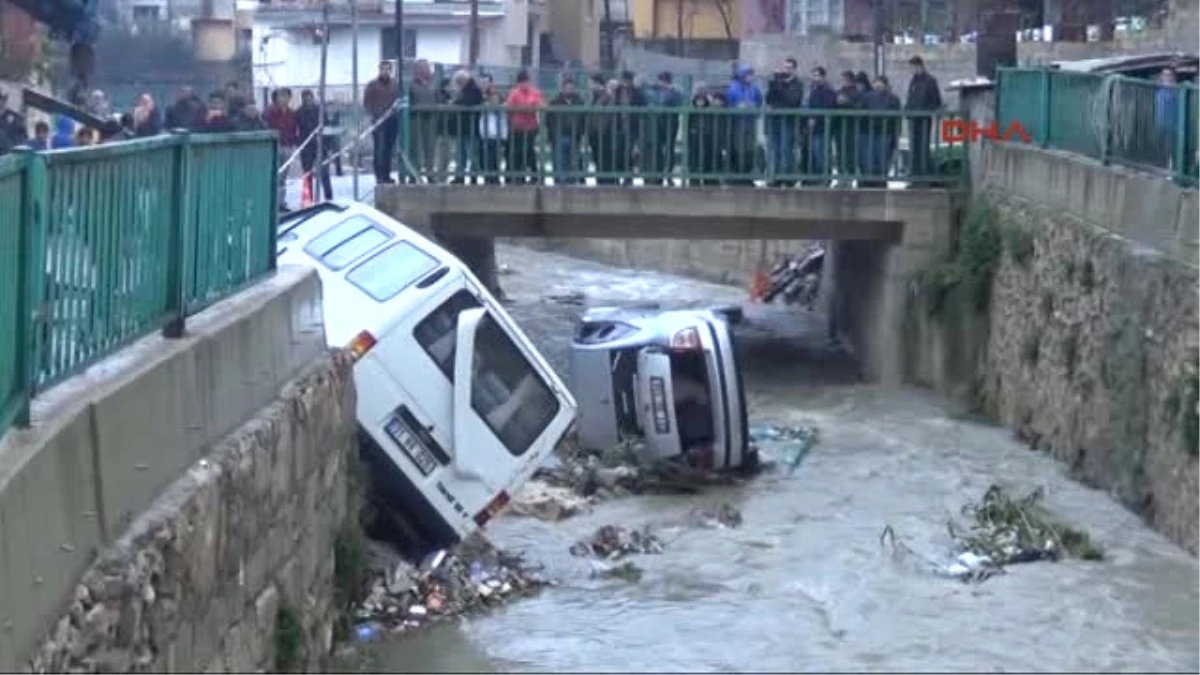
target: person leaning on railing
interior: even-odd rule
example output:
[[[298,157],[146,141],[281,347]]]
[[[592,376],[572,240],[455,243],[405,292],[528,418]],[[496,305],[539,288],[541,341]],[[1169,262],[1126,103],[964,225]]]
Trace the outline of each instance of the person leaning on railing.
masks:
[[[583,99],[575,89],[574,81],[568,75],[564,75],[559,91],[551,100],[545,116],[548,135],[552,149],[552,157],[555,185],[580,183],[581,157],[580,148],[584,134],[585,117],[577,112],[570,112],[569,108],[584,105]]]
[[[763,94],[753,80],[753,70],[750,66],[742,64],[737,67],[726,92],[726,102],[729,107],[737,109],[742,112],[733,116],[731,123],[731,143],[728,149],[732,172],[739,176],[732,182],[739,185],[753,185],[752,175],[757,145],[756,123],[759,109],[764,105]]]
[[[414,63],[412,79],[409,88],[409,103],[417,110],[411,115],[409,130],[409,146],[417,173],[432,182],[443,173],[436,161],[440,133],[437,128],[438,113],[427,109],[423,109],[444,103],[433,79],[433,73],[428,61],[421,59]]]
[[[794,114],[773,114],[767,117],[766,132],[768,141],[770,166],[775,178],[771,184],[777,187],[784,187],[785,181],[779,176],[792,176],[797,172],[796,153],[800,117]],[[797,74],[798,62],[791,57],[784,59],[781,69],[773,75],[769,82],[765,100],[766,106],[772,110],[781,111],[796,111],[804,105],[804,87]]]
[[[900,121],[898,117],[884,119],[878,118],[867,119],[866,129],[859,139],[860,164],[864,173],[872,177],[868,180],[859,182],[859,187],[887,187],[886,177],[894,156],[898,142]],[[886,76],[880,75],[875,78],[872,90],[863,95],[863,108],[871,112],[897,112],[901,111],[901,102],[890,89],[890,84]]]
[[[500,92],[492,88],[488,95],[487,107],[481,115],[479,121],[479,148],[480,170],[485,184],[496,184],[500,182],[501,174],[501,159],[506,155],[509,133],[508,116],[504,108],[504,102]]]
[[[589,102],[591,109],[586,121],[586,133],[591,156],[596,168],[597,175],[596,184],[612,184],[617,181],[613,174],[617,169],[615,138],[615,116],[602,108],[615,106],[616,100],[604,77],[598,73],[590,78],[591,97]]]
[[[835,141],[836,163],[839,176],[839,183],[846,187],[850,187],[848,176],[852,177],[858,173],[858,119],[844,116],[831,119],[831,138]],[[847,70],[842,73],[841,85],[837,92],[837,107],[839,111],[856,111],[862,108],[861,96],[854,72]]]
[[[905,103],[905,110],[920,113],[933,113],[941,109],[943,104],[937,79],[926,70],[923,58],[915,55],[908,60],[913,70]],[[911,174],[920,177],[927,177],[934,172],[931,153],[933,114],[920,114],[909,118],[909,149],[912,157]]]
[[[459,109],[451,112],[452,118],[447,128],[454,139],[455,147],[455,176],[451,182],[456,183],[472,183],[467,164],[473,161],[478,131],[479,112],[478,108],[484,103],[483,92],[469,71],[459,70],[454,77],[455,95],[452,103]]]
[[[540,182],[536,141],[539,127],[538,119],[539,110],[546,105],[542,94],[532,83],[528,71],[523,69],[516,75],[516,82],[506,101],[506,106],[511,110],[509,123],[510,129],[508,174],[517,182]]]
[[[661,181],[665,185],[669,185],[675,168],[676,141],[679,133],[679,109],[684,103],[682,93],[674,86],[672,73],[664,71],[658,75],[656,88],[653,93],[655,106],[660,110],[654,116],[647,130],[649,136],[644,144],[643,172],[647,180]]]
[[[1177,130],[1178,90],[1176,72],[1174,68],[1169,67],[1163,69],[1159,75],[1154,98],[1154,139],[1151,144],[1154,164],[1166,168],[1171,168],[1175,135]]]

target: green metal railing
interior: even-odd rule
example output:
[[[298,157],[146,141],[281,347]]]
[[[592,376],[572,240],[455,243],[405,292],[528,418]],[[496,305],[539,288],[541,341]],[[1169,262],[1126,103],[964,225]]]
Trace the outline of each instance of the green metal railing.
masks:
[[[30,399],[40,391],[80,371],[131,342],[161,327],[166,338],[182,335],[184,317],[244,286],[274,267],[277,143],[272,132],[200,136],[181,134],[93,147],[38,153],[27,150],[0,160],[0,434],[12,424],[27,424]]]
[[[1197,180],[1198,89],[1190,84],[1165,86],[1150,81],[1120,76],[1035,69],[1000,69],[996,115],[1000,129],[1017,121],[1040,146],[1082,154],[1109,163],[1115,163],[1137,168],[1169,171],[1175,181],[1194,186]]]
[[[459,180],[507,183],[552,180],[555,185],[594,182],[600,184],[791,184],[796,183],[883,186],[891,179],[920,184],[954,184],[966,178],[966,152],[962,144],[945,143],[941,131],[945,121],[963,117],[942,112],[770,110],[708,107],[625,107],[603,106],[551,106],[534,109],[497,107],[409,106],[401,109],[407,134],[400,140],[408,165],[418,178],[432,183]]]

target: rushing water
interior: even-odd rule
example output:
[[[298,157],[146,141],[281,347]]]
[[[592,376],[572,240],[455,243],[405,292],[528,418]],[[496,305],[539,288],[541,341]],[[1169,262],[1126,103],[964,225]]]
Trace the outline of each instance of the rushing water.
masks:
[[[1197,563],[1104,494],[1072,482],[1051,458],[1022,446],[1003,430],[970,421],[927,392],[913,389],[887,390],[855,383],[852,366],[822,347],[818,321],[759,309],[749,317],[776,334],[749,333],[743,337],[743,365],[754,422],[819,425],[822,439],[793,475],[771,474],[743,486],[687,497],[625,498],[602,504],[592,513],[559,523],[504,516],[489,526],[493,540],[544,564],[561,585],[492,613],[381,645],[372,665],[390,672],[637,671],[1191,671],[1200,670]],[[949,548],[946,520],[996,481],[1022,492],[1043,486],[1048,505],[1059,518],[1086,530],[1106,550],[1105,562],[1028,563],[976,586],[938,577],[910,559],[898,559],[880,546],[880,532],[889,524],[912,549],[937,559]],[[744,291],[662,275],[583,263],[555,255],[502,247],[499,260],[517,271],[501,279],[514,302],[512,313],[561,372],[572,320],[582,308],[544,297],[581,290],[590,305],[653,299],[671,303],[739,301]],[[609,522],[632,526],[660,524],[669,542],[666,553],[635,560],[646,572],[639,584],[590,578],[588,562],[568,555],[570,543]],[[742,510],[745,524],[739,529],[714,530],[674,528],[691,508],[729,501]]]

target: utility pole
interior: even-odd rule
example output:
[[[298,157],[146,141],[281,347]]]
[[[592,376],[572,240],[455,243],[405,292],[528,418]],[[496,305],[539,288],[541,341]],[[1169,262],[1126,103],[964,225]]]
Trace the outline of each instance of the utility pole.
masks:
[[[611,0],[603,0],[603,7],[604,15],[601,28],[604,41],[603,58],[605,69],[611,70],[615,68],[615,51],[611,7]]]
[[[469,27],[468,66],[473,72],[478,62],[480,45],[479,42],[479,0],[470,0],[469,13]]]
[[[675,0],[676,16],[677,57],[685,57],[684,21],[684,0]]]
[[[330,21],[330,13],[329,0],[325,0],[322,4],[321,50],[319,92],[319,113],[316,143],[316,161],[314,165],[315,174],[310,177],[313,187],[314,202],[320,202],[322,196],[326,199],[330,199],[333,195],[322,195],[323,183],[322,179],[324,168],[324,133],[326,121],[326,93],[328,52]]]
[[[396,61],[396,72],[395,74],[398,94],[402,99],[404,96],[404,37],[403,0],[395,0],[394,5],[395,10],[394,23],[394,28],[396,43],[395,47]]]
[[[873,54],[873,67],[875,77],[885,76],[884,48],[883,47],[883,4],[884,0],[871,0],[871,23]]]
[[[358,0],[350,0],[351,10],[352,33],[353,33],[351,49],[352,73],[352,107],[357,113],[360,104],[358,43],[359,33],[359,5]],[[362,130],[362,115],[356,114],[357,122],[354,137],[354,144],[352,158],[352,188],[354,200],[359,201],[359,179],[358,172],[360,164],[359,145],[358,140]]]

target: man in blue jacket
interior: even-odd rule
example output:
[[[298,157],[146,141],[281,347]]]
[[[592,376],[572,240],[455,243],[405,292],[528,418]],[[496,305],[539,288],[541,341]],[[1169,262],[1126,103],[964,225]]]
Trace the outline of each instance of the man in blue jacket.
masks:
[[[1155,90],[1154,103],[1156,141],[1151,147],[1155,148],[1158,156],[1150,159],[1155,165],[1165,168],[1169,168],[1171,164],[1176,129],[1177,103],[1177,79],[1175,69],[1168,67],[1161,72],[1158,79],[1159,87]]]
[[[744,64],[739,64],[727,89],[726,102],[728,107],[744,111],[734,115],[730,121],[732,134],[729,150],[731,171],[739,176],[730,183],[737,185],[753,185],[752,175],[757,144],[757,110],[763,106],[764,98],[760,88],[752,81],[754,69]]]

